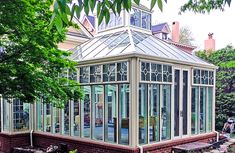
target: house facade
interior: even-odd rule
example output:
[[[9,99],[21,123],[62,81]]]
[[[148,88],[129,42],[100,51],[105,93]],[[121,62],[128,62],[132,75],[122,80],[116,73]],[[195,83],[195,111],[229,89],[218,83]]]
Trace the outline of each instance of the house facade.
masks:
[[[173,146],[198,141],[209,142],[216,138],[215,127],[215,76],[216,66],[206,62],[195,56],[187,53],[172,45],[152,35],[151,26],[151,12],[147,7],[134,5],[130,12],[122,11],[119,17],[111,13],[109,24],[101,23],[101,25],[96,24],[97,35],[86,42],[74,48],[71,59],[78,62],[77,73],[67,73],[67,77],[79,81],[84,94],[84,99],[80,100],[70,101],[66,104],[64,109],[59,109],[50,104],[45,104],[40,98],[35,104],[31,105],[12,99],[1,99],[1,108],[2,130],[0,136],[0,151],[10,152],[9,148],[19,145],[30,145],[30,131],[33,130],[32,142],[34,146],[44,147],[53,144],[66,143],[70,149],[76,149],[80,152],[88,153],[93,152],[111,152],[115,153],[126,152],[132,153],[153,152],[171,152]]]

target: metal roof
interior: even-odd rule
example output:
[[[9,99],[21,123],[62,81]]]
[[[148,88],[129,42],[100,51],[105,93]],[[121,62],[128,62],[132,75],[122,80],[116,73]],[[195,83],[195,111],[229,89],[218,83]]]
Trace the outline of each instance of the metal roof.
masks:
[[[173,60],[183,62],[191,63],[193,66],[198,64],[208,66],[214,66],[201,59],[194,55],[189,54],[170,44],[150,34],[143,33],[135,30],[126,29],[126,30],[100,36],[96,36],[83,44],[71,50],[73,53],[70,58],[75,61],[83,61],[102,58],[107,57],[116,56],[120,56],[130,54],[139,54],[156,57],[168,60],[168,58],[170,63],[172,59]]]

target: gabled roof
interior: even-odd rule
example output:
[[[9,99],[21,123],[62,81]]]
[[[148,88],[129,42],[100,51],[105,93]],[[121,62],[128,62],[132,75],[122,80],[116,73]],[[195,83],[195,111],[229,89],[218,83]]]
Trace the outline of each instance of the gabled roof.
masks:
[[[94,29],[95,27],[95,20],[94,16],[92,16],[88,15],[87,18],[93,27]]]
[[[91,38],[94,36],[84,27],[84,25],[75,17],[74,16],[72,22],[78,25],[80,29],[78,31],[80,32],[76,34],[80,34],[80,36]],[[68,31],[69,36],[70,35],[74,35],[76,32],[72,30],[73,31]]]
[[[174,46],[169,44],[166,42],[159,39],[152,35],[128,29],[129,30],[125,29],[125,30],[105,35],[95,37],[87,42],[73,49],[73,54],[71,57],[72,60],[77,61],[85,61],[89,60],[100,59],[115,56],[113,57],[120,56],[131,54],[147,56],[155,57],[167,61],[172,61],[179,62],[191,65],[195,65],[214,66],[210,64],[195,56],[187,53]]]
[[[170,31],[168,23],[164,22],[166,23],[162,23],[155,25],[152,26],[152,33],[166,32],[167,30],[167,33],[170,33]]]

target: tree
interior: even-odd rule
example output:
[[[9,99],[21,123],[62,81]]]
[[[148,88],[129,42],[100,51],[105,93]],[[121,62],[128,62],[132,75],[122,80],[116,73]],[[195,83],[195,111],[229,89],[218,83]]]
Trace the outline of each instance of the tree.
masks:
[[[132,0],[76,0],[78,1],[70,0],[54,0],[54,11],[51,22],[51,25],[55,25],[59,31],[63,28],[60,27],[66,26],[69,24],[75,14],[79,18],[82,11],[84,11],[88,16],[89,12],[93,12],[96,9],[97,14],[98,18],[98,24],[99,24],[105,19],[106,23],[108,23],[110,18],[110,10],[116,14],[120,14],[122,8],[130,12],[132,4]],[[231,2],[231,0],[188,0],[188,2],[183,5],[180,9],[180,13],[188,11],[193,11],[196,13],[202,13],[209,12],[212,10],[217,9],[224,10],[225,6],[230,6]],[[167,0],[155,0],[151,0],[151,4],[150,6],[151,10],[156,4],[160,10],[163,11],[163,2],[167,3]],[[138,5],[140,4],[140,0],[134,0],[134,3]],[[69,15],[70,19],[69,21],[68,17]]]
[[[181,27],[180,29],[179,42],[183,44],[192,45],[193,45],[194,38],[193,38],[191,30],[187,27]]]
[[[216,74],[216,129],[218,130],[222,130],[223,125],[226,121],[228,117],[234,117],[235,115],[235,63],[235,50],[232,46],[228,46],[224,48],[217,51],[211,52],[213,53],[208,54],[204,51],[197,52],[197,56],[201,57],[209,62],[219,66],[219,67]]]
[[[3,49],[0,55],[0,94],[7,98],[16,98],[26,102],[33,102],[38,98],[43,98],[44,102],[49,102],[58,107],[62,107],[65,102],[72,98],[82,96],[79,86],[77,82],[67,77],[64,73],[67,73],[69,69],[71,75],[74,70],[76,63],[68,60],[69,52],[62,51],[57,48],[58,43],[64,40],[65,36],[65,31],[63,27],[60,33],[54,28],[48,29],[52,13],[50,7],[53,1],[23,0],[6,0],[4,1],[0,1],[0,45]]]

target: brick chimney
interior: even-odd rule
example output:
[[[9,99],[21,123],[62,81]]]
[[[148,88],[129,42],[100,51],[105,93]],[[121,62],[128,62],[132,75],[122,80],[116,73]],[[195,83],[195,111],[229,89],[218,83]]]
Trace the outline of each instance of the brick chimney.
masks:
[[[179,42],[179,37],[180,31],[179,22],[178,21],[174,21],[172,24],[172,41],[177,42]]]
[[[209,33],[208,35],[208,39],[204,41],[204,49],[207,51],[214,51],[215,49],[215,39],[213,39],[213,33]]]

